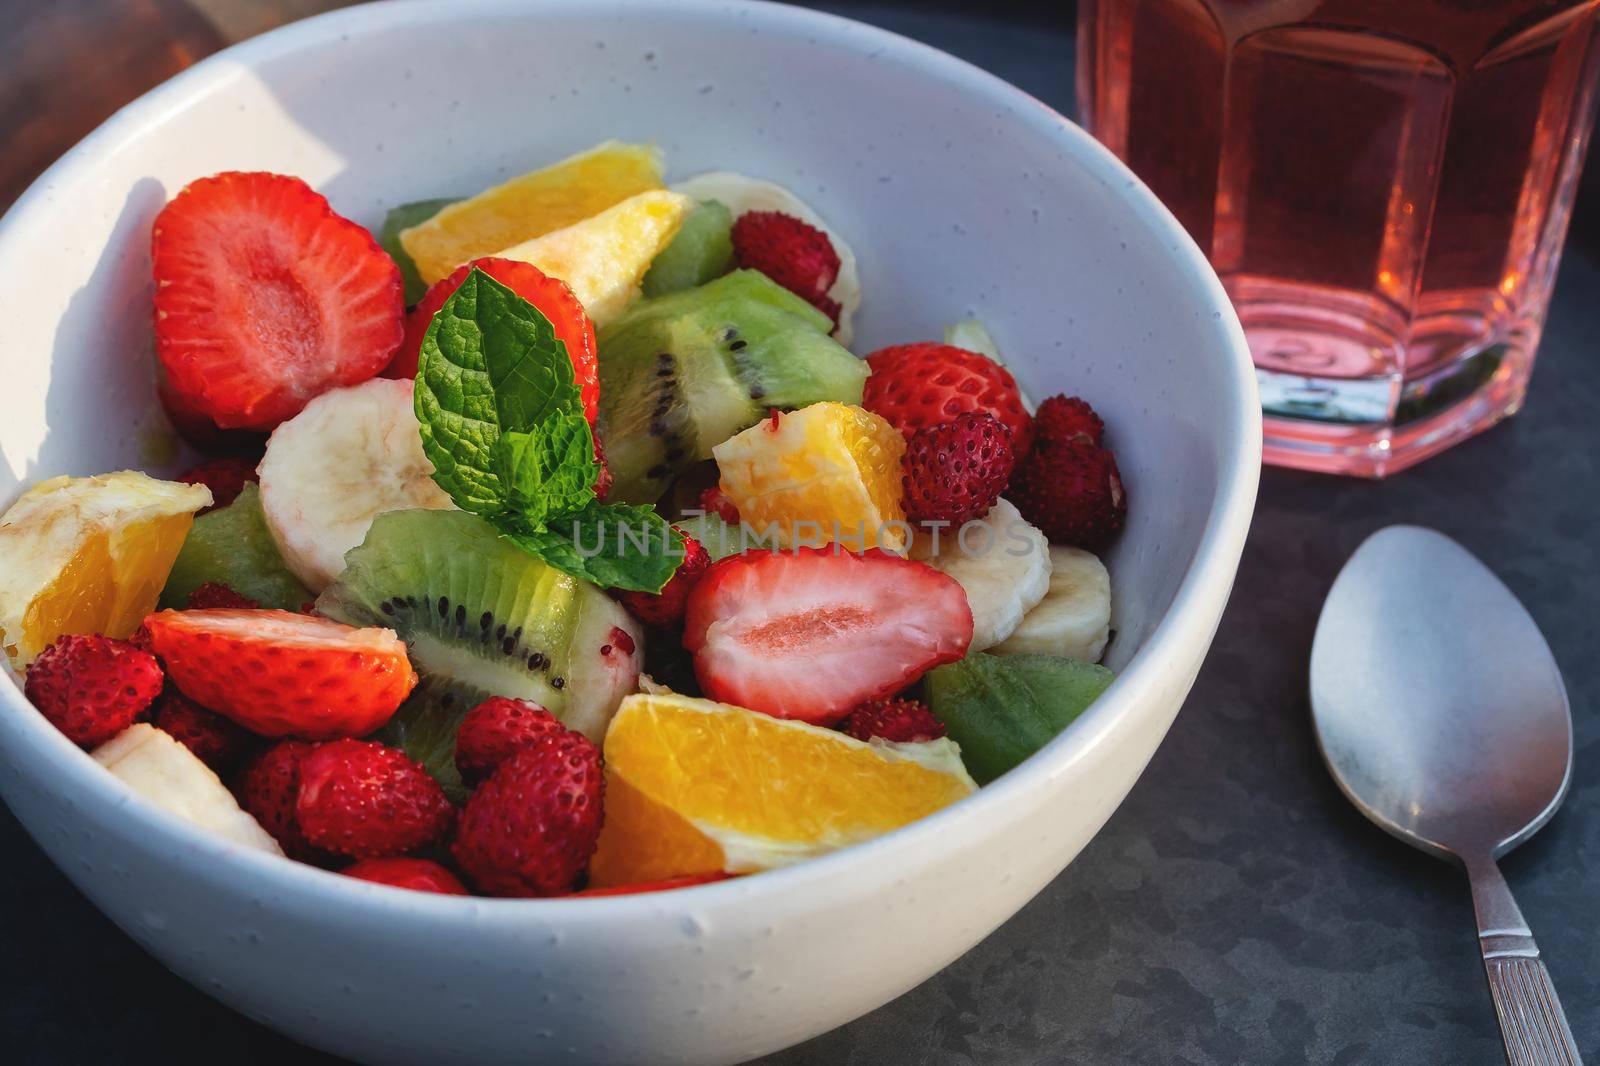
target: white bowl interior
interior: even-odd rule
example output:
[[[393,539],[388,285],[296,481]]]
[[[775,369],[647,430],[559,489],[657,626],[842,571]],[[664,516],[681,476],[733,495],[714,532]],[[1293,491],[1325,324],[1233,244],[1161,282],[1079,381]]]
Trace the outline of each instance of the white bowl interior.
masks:
[[[1081,847],[1120,801],[1181,702],[1226,596],[1251,508],[1259,441],[1248,356],[1219,286],[1182,230],[1108,154],[1050,110],[957,61],[910,42],[826,16],[765,5],[566,0],[539,4],[470,1],[370,5],[299,24],[206,62],[121,113],[49,172],[0,225],[1,314],[0,372],[7,384],[0,434],[0,502],[42,476],[163,465],[164,422],[153,401],[148,236],[153,215],[186,181],[221,170],[269,169],[306,177],[344,214],[374,226],[393,203],[471,192],[609,137],[658,142],[675,178],[718,167],[788,183],[855,245],[866,294],[855,349],[938,336],[948,322],[978,314],[1030,394],[1082,393],[1105,414],[1131,500],[1130,524],[1111,554],[1117,635],[1108,662],[1126,673],[1088,716],[1043,754],[971,802],[882,842],[794,871],[693,893],[698,911],[725,914],[775,898],[803,931],[814,918],[796,892],[871,893],[885,888],[866,866],[893,854],[954,886],[951,869],[1025,824],[1038,838],[1011,850],[1019,875],[960,926],[778,1021],[756,1024],[751,1002],[730,994],[709,1034],[637,1035],[594,1006],[551,1015],[582,1058],[649,1046],[696,1058],[737,1058],[837,1024],[921,980],[1012,912]],[[489,905],[377,892],[289,864],[234,854],[116,792],[9,690],[0,719],[0,788],[58,862],[89,851],[68,811],[95,808],[97,846],[124,856],[143,886],[170,884],[178,855],[211,894],[269,889],[278,921],[326,921],[358,942],[374,908],[487,933],[543,905],[570,930],[594,919],[651,930],[674,905],[635,900]],[[185,974],[237,965],[217,943],[230,906],[195,897],[196,928],[176,937],[146,928],[140,938]],[[331,1020],[269,1015],[289,1032],[348,1053],[402,1058],[405,1044],[350,1010]],[[482,1036],[488,1019],[513,1035],[540,1011],[500,1018],[487,1004],[474,1023],[480,1062],[513,1045]],[[215,992],[262,1014],[274,994],[263,970]],[[139,924],[91,870],[72,874],[126,928]],[[1073,772],[1081,774],[1078,806],[1042,812]],[[795,943],[790,963],[798,980],[829,961]],[[710,946],[717,963],[760,949],[730,943]],[[656,992],[646,1015],[663,1026],[671,996]],[[690,950],[668,937],[659,958]]]

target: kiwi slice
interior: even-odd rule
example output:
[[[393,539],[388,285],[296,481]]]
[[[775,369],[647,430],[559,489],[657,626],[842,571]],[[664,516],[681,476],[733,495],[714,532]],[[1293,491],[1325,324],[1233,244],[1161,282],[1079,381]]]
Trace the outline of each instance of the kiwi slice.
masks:
[[[457,510],[404,510],[378,515],[362,544],[347,554],[345,572],[317,598],[317,612],[352,625],[387,627],[404,639],[421,682],[379,737],[404,749],[459,796],[460,781],[454,766],[454,735],[464,712],[491,695],[531,700],[598,744],[622,697],[635,690],[642,657],[642,631],[626,610],[593,585],[563,573],[501,539],[485,519]]]
[[[977,783],[985,784],[1004,773],[1044,746],[1086,709],[1114,679],[1111,670],[1099,665],[1045,654],[994,655],[976,652],[957,662],[935,668],[924,678],[929,707],[960,747],[963,762]]]
[[[734,253],[731,236],[733,216],[727,207],[715,200],[708,200],[697,205],[684,220],[673,240],[656,257],[642,281],[643,294],[647,297],[656,297],[700,286],[728,272],[733,267]]]
[[[196,518],[173,564],[159,600],[159,607],[183,610],[191,593],[206,582],[220,582],[264,607],[297,611],[314,597],[285,566],[263,518],[258,486],[249,482],[232,503]]]
[[[614,483],[610,498],[621,502],[654,503],[689,464],[710,458],[712,448],[761,419],[769,408],[795,408],[826,400],[859,405],[868,366],[828,336],[832,324],[826,315],[756,271],[739,270],[696,288],[640,302],[604,330],[599,338],[600,430]]]
[[[715,513],[703,514],[674,520],[673,525],[700,543],[706,550],[713,562],[747,551],[774,549],[780,547],[775,537],[765,537],[755,529],[738,523],[729,523]]]

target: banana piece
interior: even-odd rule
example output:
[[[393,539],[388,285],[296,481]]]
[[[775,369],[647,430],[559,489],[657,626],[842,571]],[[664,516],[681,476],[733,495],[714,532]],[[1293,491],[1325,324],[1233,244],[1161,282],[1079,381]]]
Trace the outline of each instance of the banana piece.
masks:
[[[1051,556],[1045,535],[1026,521],[1010,502],[1000,498],[982,519],[967,525],[964,535],[955,528],[939,529],[936,545],[932,531],[918,526],[909,555],[954,578],[966,592],[975,625],[969,652],[985,651],[1007,639],[1027,615],[1046,595],[1051,577]]]
[[[412,380],[377,378],[355,386],[333,390],[311,401],[299,414],[277,427],[269,440],[259,471],[261,503],[266,524],[287,566],[313,593],[322,591],[344,570],[344,554],[361,543],[376,514],[393,510],[454,508],[450,497],[432,480],[433,468],[422,449],[419,424],[413,410]]]
[[[991,649],[995,654],[1041,653],[1098,663],[1108,640],[1111,612],[1111,586],[1107,570],[1096,556],[1082,549],[1056,545],[1049,548],[1052,565],[1047,593],[1005,640]]]
[[[787,188],[771,182],[728,171],[713,171],[694,176],[673,186],[672,190],[699,201],[716,200],[728,208],[736,221],[740,215],[754,211],[776,211],[795,217],[821,231],[828,237],[840,259],[839,274],[826,294],[840,305],[839,321],[833,335],[839,344],[848,348],[853,338],[853,316],[861,304],[861,288],[857,261],[853,250],[812,208]]]
[[[241,845],[274,854],[284,854],[278,844],[249,813],[245,812],[214,772],[181,743],[157,727],[138,722],[92,752],[93,758],[142,797],[167,811]]]

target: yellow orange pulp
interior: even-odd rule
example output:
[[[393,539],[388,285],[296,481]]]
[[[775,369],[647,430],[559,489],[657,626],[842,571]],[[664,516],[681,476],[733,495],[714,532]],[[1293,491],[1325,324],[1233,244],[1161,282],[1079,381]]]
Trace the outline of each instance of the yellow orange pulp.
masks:
[[[203,486],[160,481],[138,472],[126,471],[84,478],[59,477],[37,484],[21,496],[0,519],[0,644],[18,670],[63,633],[99,633],[118,638],[128,637],[154,606],[197,510],[211,503],[211,492]]]
[[[744,525],[759,531],[771,528],[780,547],[835,542],[853,551],[877,546],[903,553],[909,533],[901,503],[901,459],[906,448],[903,436],[883,418],[860,407],[833,402],[824,402],[766,419],[714,448],[722,491],[732,499]]]
[[[494,253],[590,217],[638,193],[661,187],[661,159],[654,147],[608,141],[545,168],[519,176],[445,208],[421,224],[402,231],[399,241],[414,261],[424,282],[434,283],[468,260]]]
[[[972,793],[976,787],[960,763],[958,747],[947,739],[915,744],[864,743],[840,732],[714,702],[665,693],[627,696],[609,727],[603,748],[606,762],[605,822],[590,870],[592,884],[604,886],[720,871],[750,872],[788,865],[881,835],[942,808]]]

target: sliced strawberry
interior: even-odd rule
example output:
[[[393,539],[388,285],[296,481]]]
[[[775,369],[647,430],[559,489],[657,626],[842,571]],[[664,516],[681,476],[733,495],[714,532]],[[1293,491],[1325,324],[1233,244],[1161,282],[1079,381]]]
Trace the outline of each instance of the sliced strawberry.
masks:
[[[865,357],[871,371],[864,386],[862,406],[887,420],[908,437],[925,428],[951,421],[960,414],[971,411],[987,413],[1011,429],[1015,455],[1026,455],[1032,439],[1033,421],[1022,404],[1020,392],[1010,372],[986,356],[945,344],[923,342],[885,347]]]
[[[326,199],[297,178],[267,173],[226,172],[190,183],[157,216],[152,237],[157,353],[181,408],[207,417],[221,427],[266,431],[300,411],[310,399],[336,386],[356,384],[373,376],[390,362],[403,334],[403,289],[399,269],[366,229],[334,213]]]
[[[386,723],[417,682],[402,641],[386,628],[357,629],[324,618],[276,610],[211,609],[159,612],[146,618],[154,650],[166,664],[169,679],[188,697],[262,736],[322,740],[366,735]]]
[[[696,676],[711,698],[780,717],[824,724],[835,722],[861,703],[893,694],[936,665],[962,658],[972,640],[973,620],[964,590],[954,579],[923,564],[877,549],[855,554],[832,546],[777,552],[749,552],[713,563],[689,596],[683,644],[693,654]]]
[[[557,336],[566,346],[589,423],[596,422],[599,391],[595,328],[581,304],[566,283],[549,276],[529,263],[494,257],[484,257],[470,261],[430,288],[407,318],[403,343],[383,375],[392,378],[410,378],[416,376],[421,345],[431,320],[474,267],[481,270],[536,306],[551,322]]]

